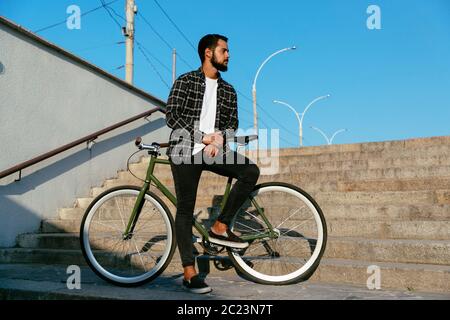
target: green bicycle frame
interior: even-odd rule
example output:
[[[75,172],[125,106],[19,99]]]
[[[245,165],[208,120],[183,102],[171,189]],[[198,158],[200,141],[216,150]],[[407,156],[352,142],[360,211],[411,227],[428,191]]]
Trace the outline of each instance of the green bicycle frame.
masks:
[[[154,155],[151,155],[149,165],[148,167],[144,184],[141,189],[135,204],[127,226],[123,236],[126,239],[131,237],[144,204],[144,199],[146,192],[150,190],[151,183],[154,183],[157,189],[161,191],[175,207],[177,204],[177,199],[159,180],[153,173],[156,164],[170,165],[170,161],[167,159],[161,159]],[[259,215],[266,224],[269,231],[259,234],[243,235],[241,238],[246,241],[252,241],[257,239],[272,238],[276,236],[276,233],[264,213],[264,209],[260,207],[254,198],[251,198],[252,203],[257,210]],[[220,212],[224,208],[230,192],[233,178],[229,177],[226,185],[225,190],[220,206]],[[194,218],[193,223],[194,228],[202,235],[206,241],[208,238],[208,232],[205,227]]]

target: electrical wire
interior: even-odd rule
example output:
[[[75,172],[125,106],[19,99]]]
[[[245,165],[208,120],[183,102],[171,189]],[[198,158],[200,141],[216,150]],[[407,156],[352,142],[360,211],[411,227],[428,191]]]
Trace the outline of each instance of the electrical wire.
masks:
[[[192,43],[181,30],[173,20],[162,7],[158,2],[157,0],[153,0],[159,8],[167,18],[177,30],[181,35],[189,44],[193,49],[196,53],[197,50],[193,44]]]
[[[169,90],[170,90],[170,87],[168,83],[167,83],[159,72],[154,65],[150,60],[147,55],[139,44],[137,44],[137,46],[138,50],[142,53],[148,63],[152,68],[154,71]]]
[[[87,47],[80,49],[76,50],[76,52],[80,52],[93,50],[97,49],[111,46],[125,43],[122,41],[117,41],[119,42],[108,43],[106,44],[102,44],[97,46],[93,46]]]
[[[66,18],[64,21],[58,22],[42,28],[35,30],[34,33],[38,33],[55,27],[64,24],[66,24],[67,20]],[[86,16],[87,15],[98,10],[103,8],[103,5],[94,8],[81,14],[80,17]],[[114,0],[107,3],[106,4],[106,5],[110,5],[120,0]]]
[[[143,48],[144,52],[145,51],[155,60],[167,71],[171,74],[172,72],[170,68],[160,60],[153,54],[143,45],[138,41],[136,39],[136,43]]]
[[[139,12],[138,11],[137,15],[140,19],[141,18],[144,22],[156,35],[168,48],[169,50],[173,50],[175,47],[170,44],[153,26],[146,18],[144,15]],[[186,64],[189,68],[194,69],[177,51],[176,55],[182,62]]]
[[[100,3],[101,1],[103,7],[108,14],[115,23],[119,28],[121,30],[122,30],[122,26],[123,27],[111,13],[109,9],[111,9],[105,4],[104,0],[100,0]]]

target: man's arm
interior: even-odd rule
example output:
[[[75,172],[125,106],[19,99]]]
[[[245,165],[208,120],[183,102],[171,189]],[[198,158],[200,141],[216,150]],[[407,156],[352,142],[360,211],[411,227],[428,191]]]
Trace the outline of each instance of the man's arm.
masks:
[[[238,112],[237,95],[233,88],[233,95],[231,105],[231,112],[229,118],[229,120],[225,127],[225,128],[226,129],[221,132],[223,136],[224,140],[224,145],[228,140],[232,140],[234,137],[239,124],[238,117]]]
[[[170,92],[166,107],[166,123],[171,129],[186,130],[190,134],[191,138],[193,137],[195,142],[201,143],[203,137],[203,133],[199,130],[195,130],[194,125],[189,123],[183,118],[182,114],[186,99],[187,99],[189,86],[188,79],[185,75],[176,80]]]

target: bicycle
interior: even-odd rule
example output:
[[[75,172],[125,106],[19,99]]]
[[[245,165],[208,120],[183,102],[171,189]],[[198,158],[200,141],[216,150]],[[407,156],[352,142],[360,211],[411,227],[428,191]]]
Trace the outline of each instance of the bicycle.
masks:
[[[139,150],[147,151],[150,159],[144,184],[141,188],[134,186],[120,186],[109,189],[97,196],[88,207],[81,222],[80,239],[82,252],[88,264],[97,275],[107,281],[120,286],[138,286],[155,279],[167,268],[175,252],[176,244],[173,218],[169,209],[162,199],[149,189],[152,182],[176,207],[176,197],[157,178],[153,173],[156,164],[170,165],[169,160],[160,158],[160,149],[168,146],[167,142],[163,144],[153,143],[149,145],[143,144],[141,138],[137,138],[135,143]],[[241,238],[249,242],[249,246],[245,249],[226,248],[229,257],[236,270],[247,279],[261,284],[282,285],[295,283],[309,279],[318,266],[326,247],[327,235],[326,221],[320,208],[314,199],[304,191],[296,186],[282,182],[267,182],[256,185],[253,191],[235,216],[230,227],[233,231],[241,234]],[[214,256],[220,254],[225,248],[213,244],[208,241],[208,229],[194,218],[193,226],[200,236],[192,240],[202,246],[206,253]],[[239,146],[245,146],[258,136],[240,136],[232,140]],[[220,206],[223,209],[232,185],[233,178],[229,177]]]

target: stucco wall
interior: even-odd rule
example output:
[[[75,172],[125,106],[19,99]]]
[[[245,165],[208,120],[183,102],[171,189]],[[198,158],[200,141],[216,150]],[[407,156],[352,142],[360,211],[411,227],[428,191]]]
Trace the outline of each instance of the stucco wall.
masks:
[[[0,75],[0,172],[17,164],[143,112],[164,105],[161,100],[152,98],[94,70],[88,65],[75,60],[0,22],[0,62],[4,68]],[[99,186],[107,178],[115,176],[118,170],[126,168],[126,160],[135,149],[133,142],[136,136],[143,136],[145,142],[167,142],[170,130],[166,127],[163,113],[157,111],[148,119],[142,119],[98,138],[90,150],[82,145],[24,170],[20,181],[15,183],[18,173],[0,180],[0,247],[14,246],[16,237],[20,233],[37,231],[41,220],[56,217],[58,207],[70,206],[77,197],[87,197],[91,186]]]

